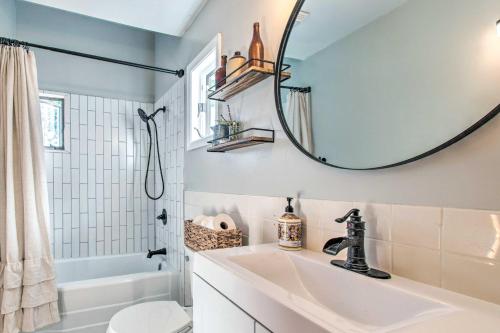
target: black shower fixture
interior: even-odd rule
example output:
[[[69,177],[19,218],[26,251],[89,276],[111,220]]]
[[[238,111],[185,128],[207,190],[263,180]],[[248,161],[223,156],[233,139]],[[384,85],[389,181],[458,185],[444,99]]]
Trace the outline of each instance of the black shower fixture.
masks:
[[[159,147],[157,127],[154,117],[161,111],[165,113],[168,109],[164,106],[159,108],[154,112],[148,116],[144,110],[140,108],[137,110],[140,117],[142,121],[146,123],[148,133],[150,142],[149,143],[149,149],[147,166],[144,186],[146,194],[149,198],[153,200],[157,200],[161,198],[164,194],[165,186],[162,168],[160,152]],[[151,151],[153,143],[152,141],[151,128],[149,122],[151,121],[153,124],[155,129],[156,145],[157,150],[158,160],[160,175],[162,183],[162,188],[161,192],[158,196],[154,196],[149,193],[147,184],[148,180],[151,157]]]
[[[166,107],[164,106],[155,111],[155,112],[148,116],[144,110],[140,108],[138,110],[139,115],[141,119],[142,120],[147,123],[150,120],[154,119],[155,116],[161,111],[165,113],[166,111]]]

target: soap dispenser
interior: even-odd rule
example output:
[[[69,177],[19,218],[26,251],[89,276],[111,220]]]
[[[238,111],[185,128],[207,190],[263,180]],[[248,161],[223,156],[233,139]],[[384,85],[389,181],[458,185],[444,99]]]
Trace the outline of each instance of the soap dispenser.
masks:
[[[294,214],[294,210],[291,203],[293,198],[289,197],[287,198],[288,204],[285,209],[285,213],[278,219],[278,243],[280,248],[286,250],[302,250],[302,221],[298,216]]]

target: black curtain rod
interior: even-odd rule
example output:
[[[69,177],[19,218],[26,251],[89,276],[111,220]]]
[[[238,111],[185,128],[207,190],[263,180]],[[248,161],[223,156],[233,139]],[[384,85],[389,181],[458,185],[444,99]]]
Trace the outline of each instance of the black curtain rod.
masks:
[[[32,43],[21,41],[0,37],[0,44],[15,46],[32,47],[70,55],[82,57],[91,59],[101,61],[123,65],[138,68],[159,72],[176,75],[180,78],[184,76],[184,69],[177,70],[173,70],[130,62],[89,54],[68,50],[47,46]]]
[[[280,88],[292,90],[301,92],[306,93],[310,93],[311,91],[311,87],[301,87],[285,86],[281,85]]]

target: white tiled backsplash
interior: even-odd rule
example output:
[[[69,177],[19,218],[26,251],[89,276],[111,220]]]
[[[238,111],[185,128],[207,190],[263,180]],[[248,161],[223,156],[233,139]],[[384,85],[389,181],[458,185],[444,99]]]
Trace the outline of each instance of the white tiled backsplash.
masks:
[[[46,150],[46,160],[50,206],[53,250],[55,258],[80,257],[138,252],[144,251],[154,244],[154,202],[146,198],[143,188],[147,159],[147,147],[148,139],[145,128],[136,111],[140,106],[149,114],[152,110],[152,104],[90,96],[50,92],[54,94],[67,96],[64,116],[65,128],[65,151]],[[150,177],[152,183],[155,177]]]
[[[407,206],[369,203],[339,202],[320,200],[301,199],[295,202],[296,213],[304,219],[305,227],[304,243],[306,248],[319,252],[328,238],[346,236],[346,225],[334,222],[335,218],[343,216],[350,209],[355,207],[360,209],[366,223],[366,252],[369,264],[397,275],[428,284],[440,287],[500,304],[500,289],[498,285],[500,278],[500,212],[430,207]],[[197,192],[186,191],[185,196],[185,214],[188,219],[200,214],[213,214],[224,212],[230,214],[246,236],[246,244],[256,244],[276,241],[276,227],[275,218],[282,214],[287,201],[283,198]],[[339,258],[345,258],[346,251],[343,251]]]

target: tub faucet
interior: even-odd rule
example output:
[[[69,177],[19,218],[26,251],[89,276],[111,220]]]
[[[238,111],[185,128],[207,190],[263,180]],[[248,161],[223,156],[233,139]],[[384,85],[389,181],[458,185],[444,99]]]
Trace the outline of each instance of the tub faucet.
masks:
[[[331,239],[324,244],[323,252],[335,256],[341,251],[347,248],[348,250],[346,261],[338,260],[332,260],[331,264],[348,270],[374,278],[385,279],[390,279],[390,274],[371,268],[367,265],[366,260],[364,244],[365,223],[359,213],[359,209],[352,209],[344,217],[334,220],[338,223],[343,223],[350,219],[347,223],[347,229],[348,233],[347,237],[339,237]]]
[[[166,247],[161,249],[152,251],[153,250],[148,250],[147,258],[149,259],[156,255],[166,255],[167,253]]]

